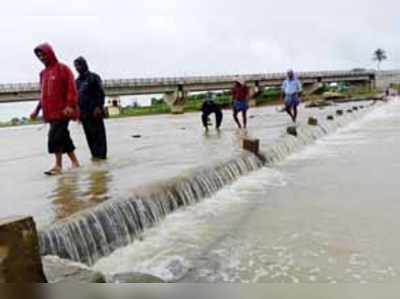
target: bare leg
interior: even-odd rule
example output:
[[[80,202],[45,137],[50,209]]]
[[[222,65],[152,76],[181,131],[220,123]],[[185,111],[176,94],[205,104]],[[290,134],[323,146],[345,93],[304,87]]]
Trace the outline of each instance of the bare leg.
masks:
[[[297,121],[298,109],[297,105],[296,104],[293,108],[293,121],[295,122]]]
[[[44,172],[44,174],[51,176],[58,175],[62,173],[62,153],[60,152],[54,154],[55,159],[55,163],[54,167],[49,170]]]
[[[242,114],[243,119],[244,129],[248,128],[247,127],[247,111],[243,111]]]
[[[285,110],[287,113],[291,118],[293,121],[293,117],[291,109],[288,105],[287,107],[286,105]]]
[[[61,152],[53,154],[55,155],[55,167],[52,169],[57,170],[61,171],[62,169],[62,153]]]
[[[71,153],[67,153],[67,154],[69,157],[71,161],[73,169],[74,168],[79,168],[80,166],[80,164],[74,152],[69,152]]]
[[[236,123],[239,129],[243,128],[242,127],[238,118],[238,111],[236,110],[234,110],[233,116]]]

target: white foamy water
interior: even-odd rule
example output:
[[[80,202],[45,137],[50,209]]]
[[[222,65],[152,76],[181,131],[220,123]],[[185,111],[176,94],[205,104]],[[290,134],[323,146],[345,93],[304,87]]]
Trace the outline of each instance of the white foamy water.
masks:
[[[273,169],[265,168],[246,177],[242,178],[237,182],[208,199],[195,206],[189,207],[170,215],[157,227],[148,230],[142,235],[142,240],[115,252],[112,256],[100,260],[94,268],[110,273],[133,272],[147,273],[159,276],[166,280],[173,281],[180,279],[190,270],[200,251],[209,246],[219,238],[234,233],[233,228],[241,221],[247,210],[252,208],[259,201],[251,195],[267,191],[272,188],[281,187],[286,184],[285,179],[280,172]]]
[[[144,233],[143,240],[116,252],[111,256],[100,261],[94,268],[108,272],[141,272],[154,274],[171,281],[196,282],[240,282],[331,283],[354,282],[358,283],[398,281],[400,262],[398,251],[400,241],[397,235],[400,207],[398,199],[398,175],[400,171],[400,103],[394,102],[376,110],[362,119],[292,156],[272,169],[266,168],[244,178],[198,205],[169,216],[161,225]]]

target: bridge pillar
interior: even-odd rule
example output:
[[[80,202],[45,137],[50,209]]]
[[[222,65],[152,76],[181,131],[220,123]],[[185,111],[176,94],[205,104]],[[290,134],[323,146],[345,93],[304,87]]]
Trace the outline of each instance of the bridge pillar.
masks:
[[[374,75],[370,75],[369,78],[369,87],[370,91],[375,90],[377,86],[376,85],[376,76]]]
[[[184,112],[184,107],[185,101],[187,94],[186,90],[185,92],[182,85],[178,85],[177,89],[174,91],[165,93],[164,95],[164,99],[170,108],[172,114],[183,114]]]

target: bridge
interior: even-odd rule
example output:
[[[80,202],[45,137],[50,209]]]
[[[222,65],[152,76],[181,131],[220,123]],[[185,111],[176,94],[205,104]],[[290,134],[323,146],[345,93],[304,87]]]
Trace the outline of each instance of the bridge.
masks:
[[[150,78],[106,80],[104,82],[105,93],[109,97],[115,97],[131,95],[140,95],[163,94],[166,102],[171,106],[172,112],[181,112],[184,99],[189,92],[201,92],[223,90],[229,90],[238,77],[246,81],[250,88],[257,91],[266,87],[280,86],[286,77],[286,73],[271,73],[269,74],[234,75],[226,76],[201,76],[166,78]],[[306,87],[319,83],[344,82],[352,84],[361,84],[368,85],[372,87],[376,85],[376,72],[372,71],[326,71],[322,72],[301,72],[297,74],[300,79]],[[0,103],[38,101],[40,94],[38,83],[21,83],[17,84],[0,84]]]

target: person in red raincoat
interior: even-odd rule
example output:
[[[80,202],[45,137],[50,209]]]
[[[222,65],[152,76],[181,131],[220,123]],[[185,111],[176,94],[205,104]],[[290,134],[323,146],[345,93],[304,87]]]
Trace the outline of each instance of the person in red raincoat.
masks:
[[[52,48],[49,44],[41,44],[33,50],[40,61],[44,64],[45,68],[40,74],[40,82],[41,98],[39,103],[35,110],[31,115],[31,119],[36,119],[41,109],[42,110],[44,121],[50,124],[50,128],[48,136],[48,152],[55,155],[55,165],[49,170],[44,173],[48,175],[56,175],[61,174],[63,166],[62,159],[63,154],[67,154],[71,161],[73,168],[78,168],[80,165],[75,153],[75,147],[69,133],[68,125],[71,120],[77,120],[79,116],[78,101],[78,95],[73,73],[67,66],[59,62]]]

